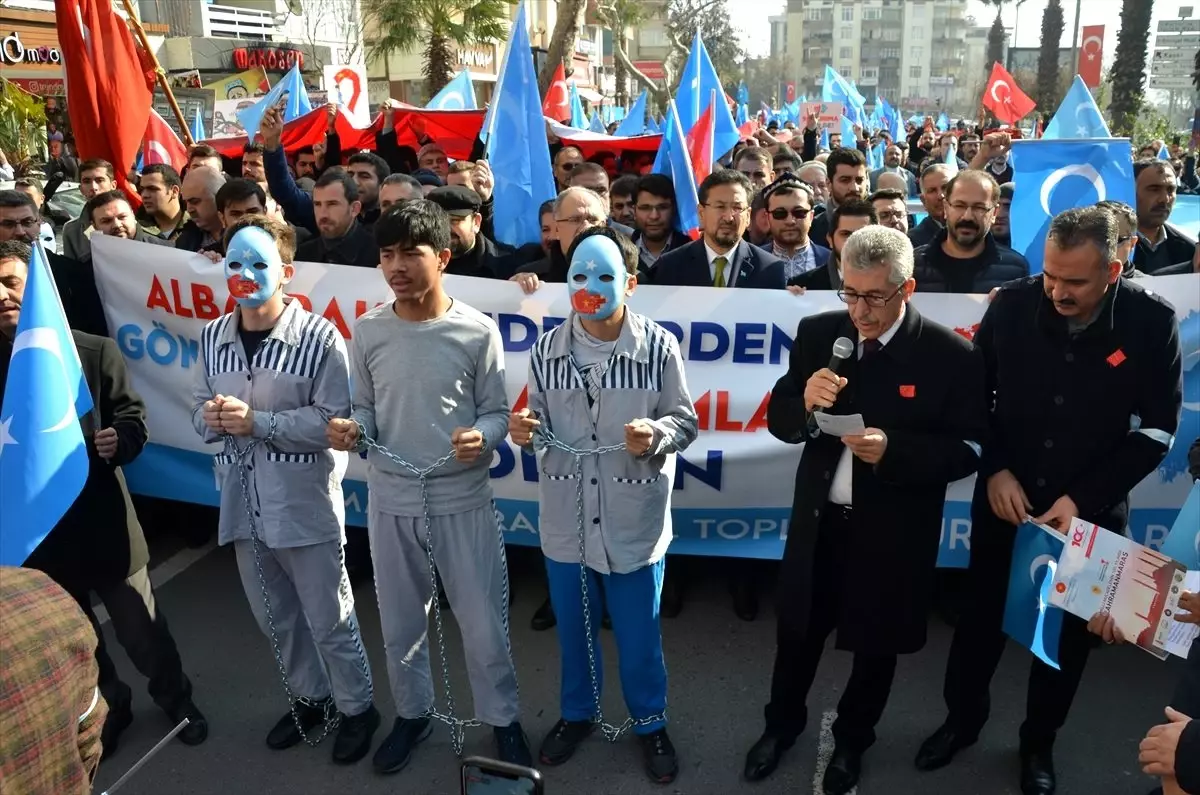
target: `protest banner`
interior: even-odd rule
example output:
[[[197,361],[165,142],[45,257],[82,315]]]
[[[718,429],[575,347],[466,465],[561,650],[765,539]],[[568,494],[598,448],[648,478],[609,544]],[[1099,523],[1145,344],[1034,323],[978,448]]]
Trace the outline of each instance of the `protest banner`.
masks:
[[[765,430],[770,389],[786,370],[793,335],[801,316],[844,308],[834,293],[821,291],[795,297],[785,291],[639,287],[630,306],[666,325],[681,341],[688,383],[700,419],[701,437],[678,458],[673,499],[674,552],[778,559],[786,536],[800,447],[782,444]],[[203,324],[232,308],[222,268],[201,255],[96,235],[92,241],[94,268],[112,334],[128,362],[133,383],[147,403],[151,442],[126,474],[134,492],[203,504],[216,504],[217,495],[212,458],[218,446],[202,444],[192,425],[192,385]],[[1184,425],[1166,462],[1134,491],[1130,536],[1154,549],[1161,545],[1191,485],[1186,473],[1186,448],[1200,430],[1200,298],[1193,275],[1148,279],[1144,282],[1173,302],[1183,323],[1186,375]],[[524,404],[529,353],[540,331],[562,323],[569,311],[565,285],[548,284],[528,297],[514,283],[446,276],[450,294],[496,319],[504,342],[509,396],[516,408]],[[349,342],[355,318],[392,297],[378,270],[302,262],[287,292],[335,324]],[[536,544],[538,462],[505,441],[494,454],[490,475],[509,541]],[[944,514],[940,566],[965,567],[969,550],[971,479],[950,485]],[[917,294],[912,301],[923,314],[970,336],[986,308],[986,296]],[[366,524],[365,460],[352,456],[345,485],[347,523]]]
[[[820,126],[833,132],[840,131],[840,120],[844,112],[844,105],[840,102],[814,102],[804,102],[801,107],[800,118],[798,124],[802,126],[807,123],[807,119],[815,112],[818,116],[818,122]]]
[[[226,78],[208,83],[203,87],[213,91],[217,102],[257,97],[265,95],[270,89],[270,83],[264,68],[260,66],[239,73]]]

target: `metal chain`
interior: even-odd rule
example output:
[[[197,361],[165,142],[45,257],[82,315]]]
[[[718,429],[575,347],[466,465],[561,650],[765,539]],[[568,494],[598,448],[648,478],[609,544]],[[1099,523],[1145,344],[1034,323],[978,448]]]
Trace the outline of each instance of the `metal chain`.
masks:
[[[609,742],[615,742],[630,730],[666,721],[666,712],[638,719],[630,717],[618,726],[608,724],[603,717],[596,658],[593,637],[586,557],[583,459],[588,456],[598,456],[628,449],[624,443],[587,449],[574,448],[561,441],[547,428],[542,426],[535,429],[535,449],[555,448],[573,457],[574,465],[574,478],[576,482],[577,526],[579,542],[581,592],[590,679],[595,709],[594,723]]]
[[[434,550],[428,492],[428,476],[455,459],[454,451],[448,453],[426,467],[418,467],[392,452],[367,435],[362,424],[356,422],[359,438],[365,447],[375,451],[417,478],[420,487],[423,510],[423,521],[430,580],[435,632],[442,673],[446,709],[444,713],[432,706],[419,717],[438,720],[450,727],[452,749],[457,757],[462,757],[466,729],[482,726],[482,722],[476,719],[461,719],[456,716],[456,707],[451,685],[438,589],[438,578]],[[507,574],[504,583],[504,598],[507,599]],[[501,547],[503,550],[503,540],[501,535]]]
[[[243,448],[239,448],[232,435],[225,435],[225,450],[237,466],[259,582],[263,600],[269,637],[280,677],[289,705],[290,712],[297,730],[304,742],[311,747],[316,747],[333,731],[339,727],[342,717],[340,712],[335,709],[332,695],[321,703],[302,696],[296,696],[291,687],[281,650],[266,579],[262,564],[261,542],[257,530],[247,474],[247,465],[253,452],[260,444],[265,446],[271,442],[276,432],[276,415],[271,412],[269,431],[264,439],[253,439]],[[323,711],[323,726],[319,735],[314,738],[305,731],[297,707],[298,703],[308,707],[321,707]],[[344,566],[344,549],[340,555]]]

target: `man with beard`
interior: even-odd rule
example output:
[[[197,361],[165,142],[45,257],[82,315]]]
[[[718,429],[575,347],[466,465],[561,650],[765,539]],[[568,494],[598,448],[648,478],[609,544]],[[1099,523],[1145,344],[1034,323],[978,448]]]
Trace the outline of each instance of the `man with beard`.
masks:
[[[1010,158],[1012,139],[1008,132],[995,132],[987,135],[970,164],[971,169],[984,171],[994,178],[1000,184],[1012,181],[1014,172],[1011,165]]]
[[[980,171],[969,170],[960,172],[946,184],[945,202],[947,226],[933,242],[916,250],[914,268],[919,292],[986,293],[1006,282],[1029,275],[1029,264],[1021,254],[997,244],[990,234],[1000,197],[1000,187],[989,175]]]
[[[114,190],[96,195],[86,204],[81,217],[89,221],[94,230],[93,234],[99,234],[158,245],[172,246],[171,242],[147,233],[137,222],[135,214],[124,191]]]
[[[745,175],[750,182],[753,192],[759,192],[775,180],[773,157],[768,149],[761,147],[747,147],[740,151],[734,161],[734,169]]]
[[[942,232],[945,221],[945,211],[943,193],[945,183],[954,176],[954,172],[948,164],[934,163],[923,171],[920,178],[921,202],[927,213],[926,218],[909,231],[908,235],[915,248],[928,244]]]
[[[87,159],[80,164],[80,192],[84,199],[89,201],[97,194],[114,190],[116,186],[113,166],[105,160],[97,159]],[[79,261],[85,261],[91,258],[87,231],[90,226],[90,220],[82,216],[66,223],[62,229],[63,255],[68,258]]]
[[[959,141],[959,156],[970,164],[978,154],[980,147],[980,139],[977,134],[968,132],[962,135]]]
[[[871,191],[879,188],[878,181],[880,176],[885,173],[891,173],[899,175],[905,182],[906,195],[915,196],[918,192],[917,180],[914,174],[902,166],[903,152],[897,144],[893,143],[887,146],[885,150],[883,167],[871,172],[870,177]]]
[[[571,186],[571,175],[575,168],[585,161],[580,150],[574,146],[564,146],[553,156],[553,171],[557,188],[561,191]]]
[[[653,284],[686,286],[709,286],[717,288],[752,288],[781,289],[785,286],[784,263],[767,252],[746,242],[743,237],[749,223],[751,190],[749,180],[740,172],[728,169],[719,169],[708,176],[699,187],[699,210],[703,234],[701,239],[664,254],[657,262],[653,276]]]
[[[879,220],[875,208],[869,201],[855,199],[847,202],[832,211],[830,223],[832,231],[826,239],[829,244],[830,254],[825,267],[812,270],[798,276],[788,282],[788,290],[796,294],[800,294],[807,290],[832,290],[841,288],[841,252],[846,242],[854,232],[866,226],[878,224]]]
[[[182,192],[189,219],[174,242],[176,249],[205,253],[223,254],[222,236],[224,225],[216,204],[216,194],[226,182],[224,174],[206,166],[190,168],[184,178]]]
[[[810,234],[815,240],[823,240],[827,238],[831,228],[828,213],[839,205],[852,199],[865,199],[867,195],[868,179],[865,156],[858,149],[846,148],[837,148],[832,150],[826,162],[830,194],[827,206],[827,211],[814,219]]]
[[[992,231],[993,236],[998,243],[1011,248],[1010,211],[1015,185],[1011,182],[1007,182],[1000,185],[1000,198]]]
[[[637,201],[639,176],[631,174],[625,174],[612,181],[610,188],[610,217],[616,222],[632,228],[636,228],[636,213],[635,208]]]
[[[906,203],[906,194],[898,190],[887,188],[879,188],[868,198],[876,210],[880,225],[895,229],[907,235],[909,218]]]
[[[142,202],[142,207],[138,214],[139,221],[147,233],[168,241],[173,241],[181,232],[188,219],[187,213],[183,207],[180,177],[173,167],[164,163],[156,163],[144,167],[138,183],[138,189]]]
[[[814,200],[812,189],[791,174],[780,177],[762,191],[770,224],[771,240],[768,250],[785,263],[785,275],[789,281],[807,272],[824,267],[830,255],[829,249],[812,242],[809,233],[812,222]]]
[[[303,262],[317,262],[375,268],[379,263],[378,249],[370,229],[363,225],[358,218],[361,209],[357,182],[341,168],[331,168],[322,173],[315,183],[311,200],[319,235],[297,247],[296,260]]]
[[[1178,182],[1174,169],[1168,161],[1156,160],[1138,160],[1134,165],[1137,207],[1138,242],[1135,249],[1134,263],[1138,270],[1152,275],[1161,270],[1191,257],[1194,242],[1167,222],[1175,204]]]
[[[518,264],[523,264],[523,255],[501,249],[491,240],[481,233],[482,217],[481,213],[482,199],[474,189],[461,186],[445,186],[432,191],[426,198],[441,207],[449,215],[451,234],[451,258],[446,270],[447,274],[489,278],[508,279],[512,277]]]
[[[649,174],[639,178],[636,183],[635,194],[636,203],[634,207],[636,230],[631,238],[639,251],[639,272],[642,279],[648,279],[660,257],[664,254],[689,242],[687,237],[675,230],[676,197],[671,178],[660,174]]]

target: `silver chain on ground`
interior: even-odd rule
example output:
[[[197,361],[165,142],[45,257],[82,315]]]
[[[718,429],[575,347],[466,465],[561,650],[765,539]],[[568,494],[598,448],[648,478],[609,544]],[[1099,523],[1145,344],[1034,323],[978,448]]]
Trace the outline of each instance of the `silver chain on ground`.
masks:
[[[615,742],[628,731],[666,721],[666,711],[643,718],[635,719],[630,717],[618,726],[606,723],[603,716],[595,649],[593,636],[586,556],[584,490],[583,477],[583,461],[585,457],[602,455],[627,450],[625,443],[586,449],[574,448],[562,442],[548,429],[540,427],[535,430],[536,448],[552,447],[572,456],[574,463],[574,477],[577,488],[577,527],[579,543],[581,593],[590,678],[595,710],[594,722],[609,742]]]
[[[262,595],[269,637],[279,674],[289,705],[290,712],[297,730],[304,742],[314,748],[341,724],[341,714],[336,710],[331,696],[322,703],[315,703],[306,697],[296,696],[290,685],[279,641],[266,579],[262,564],[262,555],[247,473],[247,465],[253,452],[260,444],[265,446],[270,443],[276,433],[276,416],[272,413],[266,438],[250,440],[244,448],[239,448],[233,436],[228,434],[224,436],[226,454],[231,456],[237,466],[257,573]],[[305,731],[297,707],[298,703],[310,707],[321,707],[323,711],[323,725],[320,734],[314,738]]]
[[[435,633],[442,673],[446,709],[444,713],[432,706],[421,715],[445,723],[451,729],[451,744],[455,755],[461,757],[465,740],[465,729],[482,726],[481,720],[473,719],[461,719],[457,717],[454,697],[451,687],[449,667],[446,649],[440,603],[438,596],[438,579],[432,534],[432,526],[428,496],[428,476],[456,458],[454,452],[448,453],[426,467],[418,467],[392,452],[367,435],[364,427],[357,422],[358,437],[366,447],[377,452],[416,477],[420,487],[422,503],[425,541],[429,569]],[[504,578],[504,597],[507,601],[507,572]],[[503,538],[501,534],[500,543],[503,550]],[[504,630],[507,637],[507,623]],[[507,609],[504,617],[507,621]]]

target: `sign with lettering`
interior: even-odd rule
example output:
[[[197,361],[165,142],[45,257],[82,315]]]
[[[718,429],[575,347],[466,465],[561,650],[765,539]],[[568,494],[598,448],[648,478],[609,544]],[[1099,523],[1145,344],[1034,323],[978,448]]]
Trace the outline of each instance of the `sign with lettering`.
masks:
[[[235,48],[233,52],[233,63],[235,68],[243,71],[260,67],[269,71],[275,71],[286,72],[296,65],[304,69],[304,54],[299,50],[287,48]]]
[[[458,65],[470,68],[486,70],[491,71],[495,62],[494,51],[490,48],[472,48],[468,49],[460,48],[457,52],[457,61]]]
[[[0,40],[0,63],[16,65],[37,64],[57,65],[62,63],[61,51],[56,47],[45,46],[26,48],[22,42],[18,33],[14,31]]]

